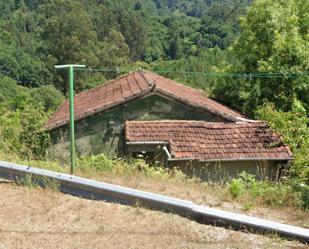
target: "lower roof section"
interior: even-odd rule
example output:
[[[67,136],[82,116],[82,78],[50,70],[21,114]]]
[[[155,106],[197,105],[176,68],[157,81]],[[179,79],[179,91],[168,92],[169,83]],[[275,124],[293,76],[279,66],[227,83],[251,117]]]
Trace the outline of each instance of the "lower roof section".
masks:
[[[136,144],[163,143],[168,143],[172,158],[169,160],[188,160],[211,161],[270,160],[291,160],[293,156],[288,146],[284,145],[281,137],[270,129],[267,124],[262,122],[250,123],[215,123],[203,121],[181,120],[161,120],[159,121],[126,121],[125,128],[125,136],[127,144]]]

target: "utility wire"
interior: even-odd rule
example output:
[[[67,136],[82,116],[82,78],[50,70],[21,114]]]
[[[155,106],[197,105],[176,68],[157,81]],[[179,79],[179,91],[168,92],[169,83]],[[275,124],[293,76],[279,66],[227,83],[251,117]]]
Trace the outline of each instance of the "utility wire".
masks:
[[[171,73],[180,74],[184,74],[197,76],[212,77],[224,77],[245,78],[250,78],[248,79],[255,78],[295,78],[309,76],[308,72],[296,73],[269,73],[265,72],[261,73],[214,73],[210,72],[192,71],[186,71],[164,70],[152,70],[153,72],[161,74],[167,74]],[[109,73],[107,72],[126,73],[130,72],[135,71],[135,70],[123,68],[79,68],[78,71],[93,72],[102,72]]]

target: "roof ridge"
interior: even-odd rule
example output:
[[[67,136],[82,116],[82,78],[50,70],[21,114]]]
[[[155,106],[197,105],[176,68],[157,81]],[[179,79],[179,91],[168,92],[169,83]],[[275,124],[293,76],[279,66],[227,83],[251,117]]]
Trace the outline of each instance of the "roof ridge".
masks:
[[[83,91],[77,94],[75,94],[75,97],[79,96],[79,95],[88,93],[98,89],[106,86],[113,83],[115,81],[119,80],[128,76],[129,75],[134,73],[134,71],[132,71],[126,74],[121,75],[113,79],[108,80],[92,88],[88,89],[85,91]],[[70,99],[66,99],[64,102],[69,100]]]
[[[150,87],[156,86],[155,85],[155,81],[151,82],[149,80],[146,76],[143,69],[142,68],[138,68],[140,69],[137,69],[137,73],[138,71],[142,77],[147,83]]]
[[[127,120],[124,122],[129,123],[203,123],[209,125],[220,125],[227,126],[231,125],[236,126],[246,125],[250,126],[261,125],[268,125],[267,123],[263,121],[251,122],[240,122],[242,123],[236,122],[227,123],[225,122],[211,122],[204,120],[187,120],[169,119],[166,119],[162,120]]]
[[[126,77],[131,74],[135,72],[136,71],[132,71],[126,74],[121,75],[113,79],[108,80],[103,83],[101,83],[98,85],[94,87],[81,92],[77,94],[74,94],[74,98],[78,97],[78,96],[86,94],[94,91],[101,88],[105,87],[110,84],[111,84],[116,81]],[[61,107],[64,103],[69,102],[69,98],[65,98],[63,102],[58,106],[55,112],[56,113]]]

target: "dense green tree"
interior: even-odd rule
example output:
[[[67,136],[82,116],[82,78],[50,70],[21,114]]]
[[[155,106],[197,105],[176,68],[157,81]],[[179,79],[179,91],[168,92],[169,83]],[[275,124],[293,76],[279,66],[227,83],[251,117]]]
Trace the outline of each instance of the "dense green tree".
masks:
[[[45,112],[54,111],[55,111],[58,106],[63,102],[64,98],[64,97],[60,91],[56,89],[53,85],[47,85],[32,89],[30,93],[31,101],[35,104],[33,105],[38,105],[42,106]]]
[[[72,63],[72,61],[79,63],[91,62],[91,64],[97,64],[96,58],[93,54],[96,43],[96,35],[91,21],[88,15],[84,10],[82,5],[76,2],[65,0],[54,0],[42,6],[42,20],[43,24],[42,37],[45,43],[42,49],[48,57],[52,57],[52,62],[61,64]]]
[[[243,110],[250,113],[266,100],[275,104],[276,108],[287,111],[291,109],[292,104],[298,99],[303,103],[304,107],[308,110],[309,104],[309,91],[308,76],[301,75],[309,71],[309,33],[308,17],[309,2],[305,0],[288,0],[284,1],[278,0],[271,1],[259,0],[252,7],[241,21],[242,33],[233,48],[233,52],[239,62],[235,64],[230,68],[233,72],[248,73],[281,73],[288,76],[284,77],[253,78],[249,80],[238,81],[237,89],[235,87],[233,98],[228,99],[234,104],[240,102],[244,103]],[[228,81],[224,86],[220,86],[223,94],[226,85],[226,91],[230,87]],[[227,96],[221,95],[224,99]]]
[[[120,28],[120,32],[122,33],[125,38],[125,40],[128,45],[130,49],[130,56],[133,61],[141,58],[145,50],[145,46],[148,33],[143,18],[143,13],[139,11],[134,12],[130,10],[125,9],[120,6],[119,7],[115,14],[117,17]]]
[[[0,4],[0,18],[8,18],[9,16],[15,8],[15,0],[10,0],[6,1],[1,1]]]
[[[0,74],[0,103],[5,106],[6,106],[11,109],[16,109],[20,107],[26,103],[30,103],[30,91],[27,87],[19,86],[17,82],[11,78],[7,76]]]
[[[150,64],[151,68],[149,69],[156,71],[165,76],[176,80],[184,83],[190,86],[204,90],[209,93],[212,93],[212,89],[223,79],[217,78],[214,73],[220,69],[226,67],[226,59],[227,61],[226,53],[218,47],[214,47],[216,48],[209,49],[205,51],[197,57],[195,56],[189,56],[186,58],[177,60],[161,62],[154,62]]]
[[[40,158],[45,155],[46,149],[49,143],[49,136],[43,127],[46,122],[48,117],[46,113],[40,105],[35,107],[30,104],[26,104],[19,108],[14,110],[0,105],[0,150],[5,153],[14,154],[26,158]]]
[[[291,110],[292,111],[286,112],[279,111],[275,109],[273,104],[268,103],[260,107],[256,112],[257,116],[262,120],[267,121],[273,129],[279,132],[283,137],[284,141],[289,147],[293,153],[294,161],[292,167],[289,171],[290,174],[305,183],[309,185],[309,169],[308,165],[309,157],[309,119],[306,115],[306,111],[301,102],[296,100],[292,105]]]
[[[169,24],[168,34],[167,38],[169,43],[169,45],[166,50],[166,54],[168,55],[170,59],[178,59],[191,55],[197,55],[197,46],[194,42],[195,37],[194,36],[198,26],[198,22],[196,20],[192,19],[186,23],[190,25],[186,25],[181,22],[177,20],[171,20]]]
[[[79,63],[85,64],[90,67],[118,67],[125,66],[130,60],[129,56],[134,60],[142,57],[143,53],[146,34],[142,20],[142,13],[136,15],[133,8],[128,10],[124,7],[113,3],[106,5],[102,3],[97,4],[94,10],[89,3],[90,10],[84,8],[83,4],[66,0],[54,0],[40,6],[40,15],[42,22],[42,31],[41,36],[44,41],[41,48],[41,52],[46,59],[46,63],[50,69],[56,64]],[[54,84],[66,94],[67,88],[65,83],[67,80],[67,74],[62,74],[62,81],[54,72]],[[88,86],[82,73],[76,82],[76,88],[78,92]]]
[[[2,31],[0,34],[0,71],[4,74],[14,79],[19,82],[19,84],[30,87],[35,87],[44,84],[50,80],[50,75],[45,65],[37,54],[37,48],[39,43],[36,37],[36,20],[34,16],[23,3],[19,9],[11,13],[10,19],[0,21],[0,28]]]
[[[134,10],[137,11],[142,9],[142,4],[140,2],[136,2],[134,6]]]
[[[113,10],[107,6],[103,4],[99,4],[94,10],[92,14],[91,15],[92,21],[96,31],[99,41],[103,41],[109,34],[110,30],[113,29],[118,30],[118,24],[116,18],[117,17],[113,14]]]
[[[128,46],[125,42],[125,39],[121,33],[115,30],[111,30],[109,33],[108,37],[105,38],[103,42],[99,43],[98,57],[100,58],[100,63],[109,68],[114,68],[121,65],[125,65],[129,63],[130,59],[129,60],[130,51]]]

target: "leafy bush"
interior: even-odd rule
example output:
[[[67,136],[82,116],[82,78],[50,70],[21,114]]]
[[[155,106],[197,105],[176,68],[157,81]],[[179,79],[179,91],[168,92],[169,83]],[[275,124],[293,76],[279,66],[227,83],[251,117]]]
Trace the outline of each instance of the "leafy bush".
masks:
[[[231,194],[233,198],[235,198],[242,195],[245,191],[245,187],[244,183],[242,179],[233,179],[229,184],[229,185],[228,189]]]
[[[290,176],[291,176],[308,185],[309,183],[309,129],[308,125],[309,123],[309,119],[306,115],[306,110],[299,101],[294,101],[292,108],[292,111],[288,112],[276,111],[273,104],[266,104],[257,110],[257,117],[263,120],[267,121],[271,128],[272,128],[282,135],[285,143],[289,146],[293,153],[294,159],[292,165],[289,172],[291,172]]]
[[[22,107],[25,103],[29,103],[30,101],[30,91],[28,88],[24,87],[18,85],[16,81],[0,73],[0,102],[4,107],[4,105],[10,108],[15,109]]]
[[[233,198],[242,197],[247,198],[246,201],[252,203],[252,202],[264,204],[276,207],[288,206],[301,207],[308,208],[308,200],[306,200],[308,194],[307,190],[301,188],[297,189],[291,184],[283,183],[279,182],[259,181],[255,180],[255,176],[247,173],[243,171],[237,178],[232,180],[228,185],[228,189]]]
[[[109,171],[113,170],[114,166],[114,162],[105,155],[103,154],[102,154],[95,156],[93,155],[85,157],[80,158],[77,163],[78,166],[80,170],[84,172],[96,170],[94,171]]]
[[[230,50],[235,59],[230,62],[230,66],[226,67],[226,72],[242,74],[253,74],[258,73],[257,77],[248,77],[242,80],[237,79],[233,80],[227,79],[221,84],[219,84],[220,89],[216,95],[219,99],[227,101],[232,105],[253,116],[255,110],[266,100],[273,103],[276,108],[285,111],[291,111],[294,100],[298,98],[305,107],[309,109],[309,88],[307,71],[309,67],[308,24],[308,18],[306,9],[309,9],[309,2],[306,0],[296,0],[274,1],[261,0],[254,2],[247,12],[245,16],[240,18],[240,24],[242,31],[236,42],[232,45]],[[276,77],[278,72],[280,77]],[[268,75],[272,73],[276,75]],[[298,75],[301,77],[293,77]]]
[[[271,193],[265,193],[265,197],[268,194],[270,199],[274,191],[275,192],[282,191],[285,189],[285,193],[280,193],[286,196],[288,192],[291,195],[297,195],[299,200],[304,208],[309,208],[309,131],[308,127],[309,121],[306,110],[299,100],[293,103],[291,112],[284,112],[276,110],[273,104],[268,103],[259,108],[256,113],[258,118],[267,121],[271,128],[273,129],[283,136],[284,143],[285,143],[289,146],[293,153],[294,158],[290,167],[283,177],[283,184],[280,185],[280,191],[277,186]]]
[[[309,186],[303,183],[301,183],[297,182],[297,181],[293,183],[293,181],[289,183],[292,185],[295,192],[299,193],[302,202],[302,206],[306,209],[309,209]]]
[[[36,107],[27,104],[21,109],[12,110],[6,107],[0,107],[0,150],[9,153],[14,153],[20,157],[31,158],[40,158],[44,156],[47,147],[49,143],[49,134],[45,131],[43,127],[47,120],[47,115],[41,106]]]
[[[64,97],[60,91],[56,89],[53,85],[45,85],[47,86],[42,86],[38,88],[34,88],[31,92],[32,102],[37,104],[41,104],[44,108],[45,111],[53,111],[63,102],[64,98]]]

